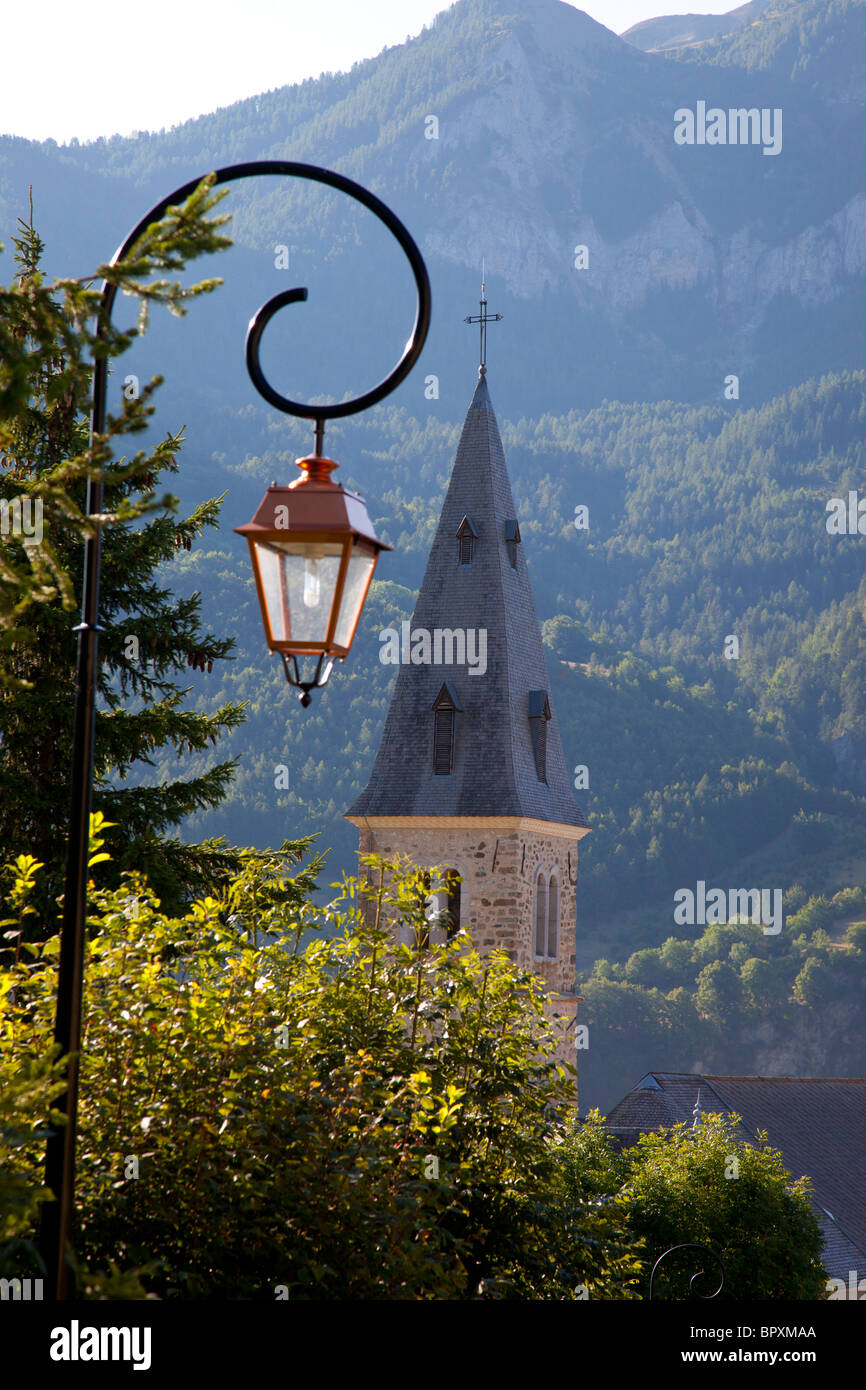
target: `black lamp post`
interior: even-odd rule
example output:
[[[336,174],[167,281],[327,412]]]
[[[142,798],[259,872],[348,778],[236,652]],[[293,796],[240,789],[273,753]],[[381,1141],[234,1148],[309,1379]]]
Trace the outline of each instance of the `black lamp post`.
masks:
[[[282,653],[289,682],[301,688],[303,704],[310,703],[309,690],[327,680],[334,659],[346,658],[380,550],[389,548],[376,539],[362,499],[333,483],[328,475],[337,464],[321,456],[325,420],[360,412],[384,398],[406,378],[423,348],[430,321],[430,287],[426,268],[416,244],[394,213],[372,193],[342,175],[311,165],[287,161],[261,161],[232,165],[215,172],[216,185],[259,175],[288,176],[325,184],[359,201],[390,229],[410,262],[419,298],[414,328],[400,360],[387,378],[360,397],[331,406],[310,406],[284,398],[266,380],[259,365],[258,346],[266,324],[280,307],[307,299],[307,289],[297,287],[271,298],[251,320],[246,341],[247,368],[256,388],[277,409],[315,421],[315,453],[301,462],[303,477],[289,488],[270,488],[251,523],[237,530],[248,537],[268,645]],[[78,626],[77,680],[73,736],[70,820],[54,1040],[69,1059],[65,1090],[55,1104],[66,1122],[50,1128],[46,1154],[46,1183],[56,1198],[42,1207],[41,1244],[50,1290],[57,1299],[67,1299],[69,1268],[66,1256],[73,1206],[78,1078],[97,669],[101,530],[85,542],[81,622]],[[163,199],[142,218],[115,253],[111,265],[124,258],[149,226],[194,192],[201,180],[192,180]],[[94,364],[90,443],[105,432],[107,360],[103,355]],[[97,318],[97,337],[105,338],[118,288],[104,283]],[[102,512],[102,474],[87,479],[86,514]],[[300,681],[297,656],[319,653],[312,681]]]

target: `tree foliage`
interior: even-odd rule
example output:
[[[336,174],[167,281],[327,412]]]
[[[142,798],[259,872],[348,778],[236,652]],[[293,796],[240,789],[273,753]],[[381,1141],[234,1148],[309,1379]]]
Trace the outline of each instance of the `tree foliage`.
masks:
[[[822,1236],[809,1200],[809,1180],[793,1180],[763,1134],[746,1143],[737,1116],[704,1115],[695,1129],[682,1125],[643,1134],[636,1145],[622,1151],[605,1131],[601,1115],[595,1110],[569,1134],[559,1150],[566,1180],[577,1192],[588,1193],[625,1215],[628,1229],[638,1241],[641,1265],[637,1296],[648,1298],[650,1275],[656,1260],[679,1244],[699,1244],[709,1247],[723,1262],[725,1281],[721,1300],[826,1299],[826,1272],[821,1264]],[[666,1256],[656,1275],[653,1298],[682,1300],[711,1294],[721,1281],[718,1264],[698,1252],[686,1251]],[[701,1267],[705,1272],[692,1289],[690,1278]]]
[[[560,1182],[558,1160],[546,1137],[565,1128],[569,1087],[535,977],[515,969],[503,952],[482,961],[463,932],[447,945],[427,949],[423,880],[395,861],[368,892],[378,910],[370,917],[359,906],[357,881],[347,880],[326,910],[313,907],[308,897],[321,861],[297,868],[306,844],[289,842],[277,854],[244,853],[242,871],[219,894],[197,901],[182,918],[166,915],[141,875],[127,875],[121,889],[92,890],[80,1088],[76,1254],[88,1269],[105,1270],[110,1260],[141,1274],[145,1286],[162,1297],[317,1298],[575,1298],[580,1287],[599,1297],[628,1297],[635,1266],[634,1244],[616,1213]],[[50,1048],[58,940],[7,947],[3,1078],[21,1078]],[[10,1150],[10,1166],[37,1198],[44,1096],[33,1089],[29,1114]],[[15,866],[12,894],[20,916],[39,876],[31,860]],[[397,944],[385,921],[408,928],[412,945]]]
[[[770,1023],[774,1040],[782,1035],[810,1061],[817,1042],[831,1059],[826,1075],[861,1075],[866,1061],[861,1041],[866,1023],[862,986],[866,926],[861,919],[866,909],[866,888],[845,888],[832,896],[803,898],[796,886],[784,899],[784,925],[777,936],[765,935],[762,926],[746,922],[712,923],[690,939],[670,936],[661,945],[635,952],[623,963],[604,957],[580,983],[581,1014],[594,1040],[593,1049],[603,1049],[608,1093],[616,1100],[634,1084],[636,1055],[651,1056],[667,1070],[752,1074]],[[582,1070],[581,1093],[585,1095],[594,1053],[591,1049]]]
[[[29,223],[19,218],[20,235],[14,238],[19,276],[9,288],[0,287],[0,447],[5,485],[21,496],[39,492],[48,539],[32,547],[4,542],[0,572],[0,640],[7,644],[13,627],[20,639],[21,621],[33,604],[61,597],[66,608],[75,608],[72,580],[53,543],[69,529],[78,537],[93,534],[95,525],[131,520],[144,509],[122,504],[115,513],[95,518],[83,514],[79,482],[109,468],[113,438],[140,430],[153,410],[148,401],[161,380],[157,378],[138,396],[125,397],[121,415],[108,418],[105,434],[84,444],[76,422],[88,412],[93,364],[98,359],[119,357],[146,325],[150,305],[165,304],[176,316],[185,314],[187,301],[216,288],[220,281],[212,278],[184,288],[177,280],[150,278],[160,271],[180,271],[194,257],[223,249],[231,242],[217,231],[229,218],[207,216],[225,192],[211,193],[213,178],[207,177],[181,208],[169,208],[162,219],[150,225],[125,259],[98,266],[93,275],[47,283],[39,267],[44,247],[33,226],[32,199]],[[122,330],[99,319],[100,291],[90,288],[96,278],[138,298],[140,306],[139,330]],[[107,475],[116,484],[142,469],[143,456],[139,455]]]
[[[625,1189],[632,1228],[644,1238],[647,1269],[667,1250],[682,1243],[700,1243],[717,1252],[724,1266],[725,1284],[719,1299],[741,1301],[826,1298],[827,1274],[821,1262],[822,1235],[809,1201],[809,1180],[792,1178],[783,1166],[780,1154],[769,1146],[766,1134],[759,1134],[755,1143],[746,1143],[738,1129],[739,1116],[704,1115],[696,1130],[677,1125],[673,1131],[645,1133],[629,1153],[629,1173]],[[655,1296],[667,1298],[687,1297],[689,1278],[701,1261],[691,1250],[668,1259],[658,1269]],[[710,1293],[718,1282],[716,1266],[706,1261],[706,1282],[699,1283],[697,1292]]]
[[[81,540],[98,526],[103,530],[94,803],[117,828],[111,841],[119,869],[134,864],[149,871],[157,889],[175,899],[234,862],[218,841],[189,847],[165,835],[191,813],[216,806],[227,794],[235,761],[216,762],[187,780],[161,778],[159,785],[123,785],[132,764],[153,768],[154,753],[168,746],[178,755],[209,749],[243,718],[243,704],[229,701],[210,714],[184,708],[189,691],[176,678],[191,667],[204,670],[229,654],[234,643],[202,629],[199,595],[177,598],[159,582],[159,572],[174,555],[217,524],[221,499],[206,501],[185,518],[175,519],[176,499],[156,494],[161,475],[176,472],[181,433],[128,460],[111,457],[116,441],[145,427],[158,377],[139,394],[125,391],[121,416],[109,420],[105,436],[89,442],[86,419],[94,357],[121,355],[135,336],[106,325],[100,338],[89,321],[99,297],[80,280],[46,284],[40,266],[44,247],[33,226],[32,209],[14,240],[19,277],[13,286],[0,292],[0,339],[11,347],[0,366],[0,471],[11,505],[38,507],[39,531],[35,537],[5,526],[0,561],[0,848],[6,858],[23,842],[45,866],[42,882],[47,902],[60,891],[69,798],[76,647],[70,611],[81,603]],[[228,244],[215,230],[226,219],[206,216],[215,202],[206,182],[185,204],[148,229],[127,259],[99,270],[109,283],[137,295],[144,310],[154,302],[185,313],[185,300],[214,287],[216,280],[183,289],[177,282],[151,279],[155,270],[180,271],[189,258]],[[85,480],[92,473],[102,473],[105,508],[98,518],[85,516]]]

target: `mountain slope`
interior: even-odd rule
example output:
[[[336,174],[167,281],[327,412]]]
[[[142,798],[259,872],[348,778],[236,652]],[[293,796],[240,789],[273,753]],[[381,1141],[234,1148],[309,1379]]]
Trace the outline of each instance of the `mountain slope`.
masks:
[[[684,45],[669,55],[692,63],[697,56],[702,63],[741,68],[753,73],[767,73],[814,91],[829,105],[862,106],[866,97],[866,5],[863,0],[774,0],[769,4],[748,5],[734,14],[750,11],[745,22],[702,43],[698,54]]]
[[[641,21],[622,33],[621,37],[643,51],[658,52],[676,48],[694,47],[716,37],[726,36],[751,23],[769,7],[778,4],[780,0],[751,0],[745,4],[722,15],[688,14],[661,16]]]
[[[828,863],[826,839],[814,827],[833,816],[836,851],[851,857],[866,849],[866,687],[862,679],[866,606],[861,536],[828,533],[826,502],[856,487],[865,467],[866,373],[812,382],[756,411],[609,404],[589,414],[514,421],[500,408],[500,423],[568,768],[587,767],[590,784],[578,794],[594,830],[581,855],[581,931],[589,953],[627,952],[664,934],[673,889],[765,851],[764,881],[820,892],[840,869]],[[381,633],[411,617],[457,443],[458,427],[382,406],[347,430],[335,452],[346,463],[347,483],[366,495],[377,532],[396,547],[381,562],[350,658],[303,716],[265,649],[246,559],[232,537],[174,562],[171,583],[203,592],[205,618],[214,630],[236,636],[239,659],[226,675],[195,680],[201,701],[252,698],[251,717],[228,750],[242,756],[232,801],[190,830],[267,843],[315,827],[334,850],[335,869],[351,868],[355,837],[341,816],[367,781],[381,734],[394,671],[380,661]],[[271,476],[287,476],[293,448],[275,448],[264,410],[258,418],[226,411],[219,427],[229,458],[252,446],[246,461],[233,464],[225,527],[243,518],[245,488],[255,499]],[[573,523],[577,503],[589,507],[589,529],[578,533]],[[739,658],[725,658],[726,635],[738,636]],[[168,755],[155,768],[157,779],[172,770]],[[491,372],[494,405],[502,394]]]
[[[59,270],[77,274],[104,258],[151,199],[214,165],[255,158],[294,158],[337,168],[383,194],[421,242],[439,304],[456,306],[434,320],[426,362],[456,406],[460,387],[451,367],[460,330],[458,305],[474,297],[484,256],[489,288],[521,346],[501,364],[509,396],[521,388],[530,410],[589,406],[603,398],[720,400],[731,372],[752,404],[820,372],[863,365],[861,321],[866,308],[866,177],[860,156],[864,139],[862,0],[810,0],[776,6],[736,34],[669,55],[645,54],[560,0],[461,0],[415,39],[341,74],[270,92],[162,133],[59,149],[0,138],[0,224],[8,236],[28,182],[34,181],[39,227]],[[365,383],[359,325],[393,333],[386,309],[403,295],[400,263],[341,199],[276,180],[232,190],[238,258],[223,300],[240,305],[240,286],[271,261],[271,290],[286,287],[272,267],[274,246],[291,244],[296,272],[312,287],[309,306],[291,312],[310,326],[315,304],[340,334],[309,333],[299,391],[356,389]],[[783,109],[782,152],[770,159],[754,146],[677,146],[674,113],[701,101],[723,108]],[[230,376],[213,333],[187,338],[219,395]]]

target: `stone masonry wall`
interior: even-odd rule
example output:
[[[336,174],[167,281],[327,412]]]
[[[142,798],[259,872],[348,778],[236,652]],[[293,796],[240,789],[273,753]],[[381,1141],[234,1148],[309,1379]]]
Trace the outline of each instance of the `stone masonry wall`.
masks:
[[[533,971],[549,989],[570,997],[551,1000],[548,1012],[560,1015],[563,1041],[558,1054],[572,1065],[576,1064],[574,1019],[577,1007],[573,996],[575,968],[576,892],[578,846],[574,841],[533,831],[475,828],[467,821],[464,828],[439,828],[363,825],[360,829],[359,853],[376,853],[387,859],[403,853],[421,868],[439,864],[461,874],[461,926],[471,933],[476,948],[483,955],[497,948],[504,949],[516,966]],[[535,957],[535,882],[538,871],[557,874],[560,890],[558,957],[555,961]]]

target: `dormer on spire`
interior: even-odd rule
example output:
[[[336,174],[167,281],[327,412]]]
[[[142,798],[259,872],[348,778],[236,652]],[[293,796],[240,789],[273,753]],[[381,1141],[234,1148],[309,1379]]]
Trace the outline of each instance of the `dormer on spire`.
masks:
[[[540,782],[547,783],[547,724],[552,718],[547,690],[529,690],[529,709],[528,714],[532,735],[533,749],[537,775]]]
[[[462,713],[462,706],[452,686],[446,681],[442,685],[432,706],[434,713],[433,756],[433,773],[438,776],[450,775],[453,770],[456,714]]]
[[[456,533],[458,541],[458,564],[463,565],[468,565],[472,563],[473,557],[474,542],[478,537],[478,532],[469,514],[464,514]]]

